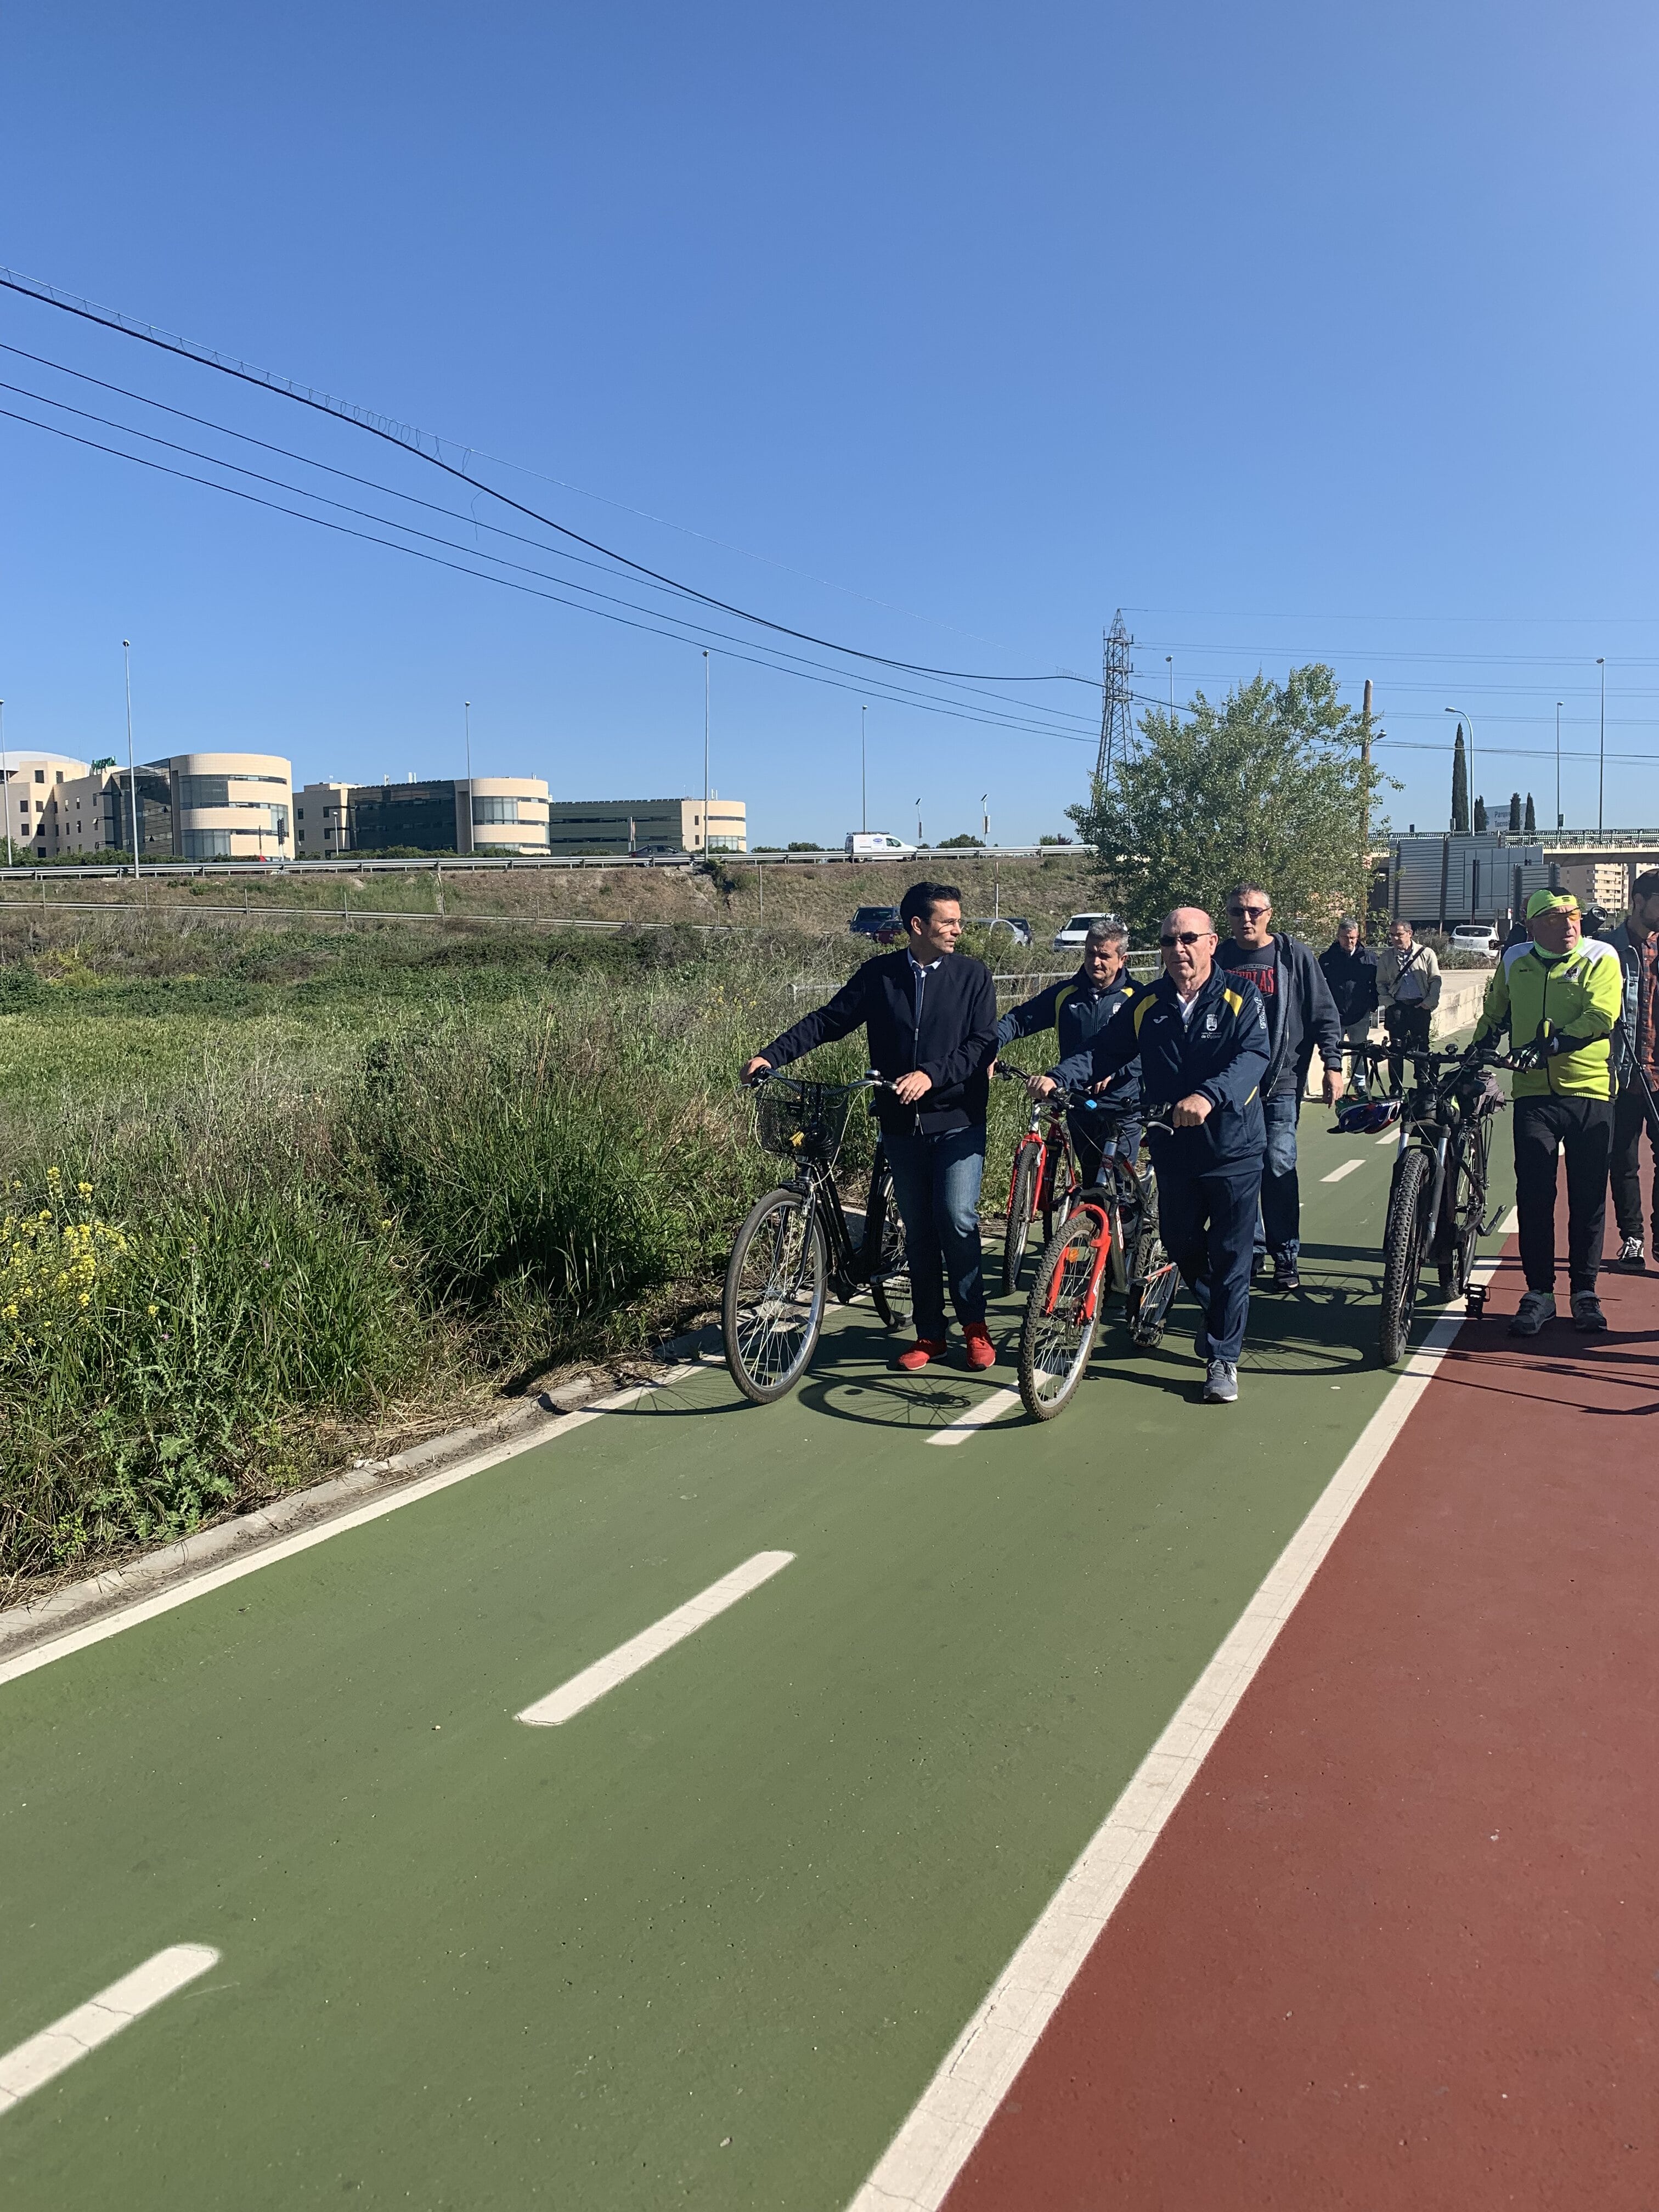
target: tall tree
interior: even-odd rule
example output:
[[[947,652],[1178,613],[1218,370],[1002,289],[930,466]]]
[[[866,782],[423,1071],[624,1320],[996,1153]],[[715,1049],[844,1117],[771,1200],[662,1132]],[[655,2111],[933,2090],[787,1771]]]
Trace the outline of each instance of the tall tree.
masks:
[[[1509,813],[1509,830],[1511,834],[1520,835],[1522,824],[1522,811],[1521,795],[1517,791],[1511,794]]]
[[[1468,759],[1462,726],[1460,720],[1456,726],[1452,774],[1451,805],[1451,830],[1454,834],[1468,834],[1470,827]]]
[[[1375,800],[1391,782],[1361,756],[1362,716],[1341,703],[1334,670],[1316,663],[1291,670],[1282,686],[1260,675],[1214,703],[1198,691],[1185,711],[1147,710],[1135,745],[1115,765],[1109,786],[1095,785],[1090,801],[1067,811],[1084,837],[1094,846],[1104,894],[1144,943],[1172,905],[1194,902],[1218,912],[1232,884],[1250,877],[1270,887],[1279,916],[1316,928],[1346,909],[1358,912],[1368,884],[1361,836],[1369,805],[1373,838],[1387,834]]]
[[[1484,797],[1477,794],[1474,804],[1474,830],[1475,834],[1486,834],[1489,828],[1488,814]]]
[[[1534,796],[1529,791],[1526,796],[1524,810],[1523,835],[1529,839],[1535,838],[1537,834],[1537,823]]]

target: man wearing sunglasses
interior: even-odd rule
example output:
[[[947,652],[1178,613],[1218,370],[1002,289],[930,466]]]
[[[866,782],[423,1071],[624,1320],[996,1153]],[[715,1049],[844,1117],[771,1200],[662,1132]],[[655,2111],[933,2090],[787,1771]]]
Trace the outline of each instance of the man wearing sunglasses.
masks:
[[[1341,1017],[1313,948],[1288,933],[1273,932],[1271,899],[1261,885],[1243,882],[1230,893],[1226,908],[1232,940],[1219,946],[1218,964],[1234,977],[1244,976],[1256,986],[1267,1012],[1271,1056],[1261,1088],[1266,1130],[1266,1150],[1253,1273],[1259,1276],[1272,1255],[1274,1290],[1290,1293],[1299,1289],[1299,1187],[1297,1161],[1297,1120],[1316,1043],[1324,1061],[1323,1100],[1333,1106],[1342,1096],[1344,1033]]]
[[[1139,1056],[1147,1119],[1169,1121],[1171,1133],[1147,1132],[1158,1182],[1160,1236],[1200,1308],[1195,1349],[1206,1364],[1204,1403],[1231,1403],[1237,1398],[1237,1369],[1247,1321],[1251,1256],[1267,1138],[1259,1091],[1271,1054],[1262,999],[1250,983],[1225,975],[1214,963],[1218,939],[1209,914],[1195,907],[1180,907],[1165,918],[1159,935],[1164,975],[1117,1013],[1085,1051],[1060,1064],[1054,1073],[1066,1087],[1109,1079]]]

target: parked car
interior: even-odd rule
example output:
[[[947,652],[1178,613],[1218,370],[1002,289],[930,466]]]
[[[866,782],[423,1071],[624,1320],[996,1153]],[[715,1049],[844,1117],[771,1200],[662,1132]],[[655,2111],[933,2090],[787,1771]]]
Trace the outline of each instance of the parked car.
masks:
[[[1474,922],[1458,926],[1452,932],[1449,942],[1452,950],[1476,955],[1496,961],[1498,956],[1501,942],[1498,932],[1494,925]]]
[[[1074,914],[1052,940],[1054,950],[1080,950],[1085,942],[1089,928],[1097,921],[1115,921],[1119,918],[1110,914],[1101,912],[1083,912]]]
[[[885,832],[848,832],[845,839],[844,850],[847,856],[854,858],[902,858],[915,855],[917,847]]]
[[[1033,940],[1033,932],[1029,920],[1024,917],[999,915],[993,917],[973,917],[969,920],[967,927],[984,929],[992,933],[1000,929],[1008,932],[1015,943],[1030,945]]]
[[[864,935],[884,946],[904,942],[908,935],[896,905],[863,905],[857,909],[849,925],[849,933]]]

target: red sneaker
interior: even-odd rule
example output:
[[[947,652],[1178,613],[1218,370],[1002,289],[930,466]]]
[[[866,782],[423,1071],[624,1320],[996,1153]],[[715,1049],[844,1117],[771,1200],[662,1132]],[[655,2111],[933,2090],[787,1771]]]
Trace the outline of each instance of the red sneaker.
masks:
[[[981,1370],[989,1369],[996,1364],[997,1352],[986,1327],[982,1323],[965,1326],[964,1332],[966,1362],[970,1369]]]
[[[945,1341],[919,1338],[915,1344],[898,1355],[896,1364],[898,1368],[906,1371],[919,1371],[932,1361],[945,1358],[947,1347]]]

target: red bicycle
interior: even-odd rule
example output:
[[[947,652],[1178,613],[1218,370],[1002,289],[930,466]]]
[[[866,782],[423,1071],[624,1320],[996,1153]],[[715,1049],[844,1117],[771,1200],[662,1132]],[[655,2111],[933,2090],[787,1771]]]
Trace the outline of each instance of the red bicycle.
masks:
[[[1017,1289],[1033,1220],[1039,1208],[1042,1213],[1044,1244],[1053,1237],[1055,1220],[1063,1219],[1081,1180],[1065,1121],[1068,1096],[1059,1090],[1045,1099],[1031,1101],[1028,1126],[1015,1148],[1012,1167],[1002,1259],[1002,1287],[1006,1295]],[[1000,1079],[1025,1083],[1030,1079],[1022,1071],[1000,1066],[994,1071]]]
[[[1158,1236],[1156,1185],[1152,1170],[1110,1154],[1103,1160],[1100,1182],[1074,1193],[1069,1212],[1045,1250],[1027,1305],[1018,1358],[1021,1399],[1034,1419],[1051,1419],[1066,1405],[1085,1370],[1104,1307],[1114,1291],[1122,1291],[1132,1340],[1141,1349],[1158,1345],[1180,1278]],[[1144,1125],[1148,1131],[1170,1133],[1168,1121],[1152,1118]],[[1126,1121],[1130,1115],[1119,1109],[1115,1119]]]

